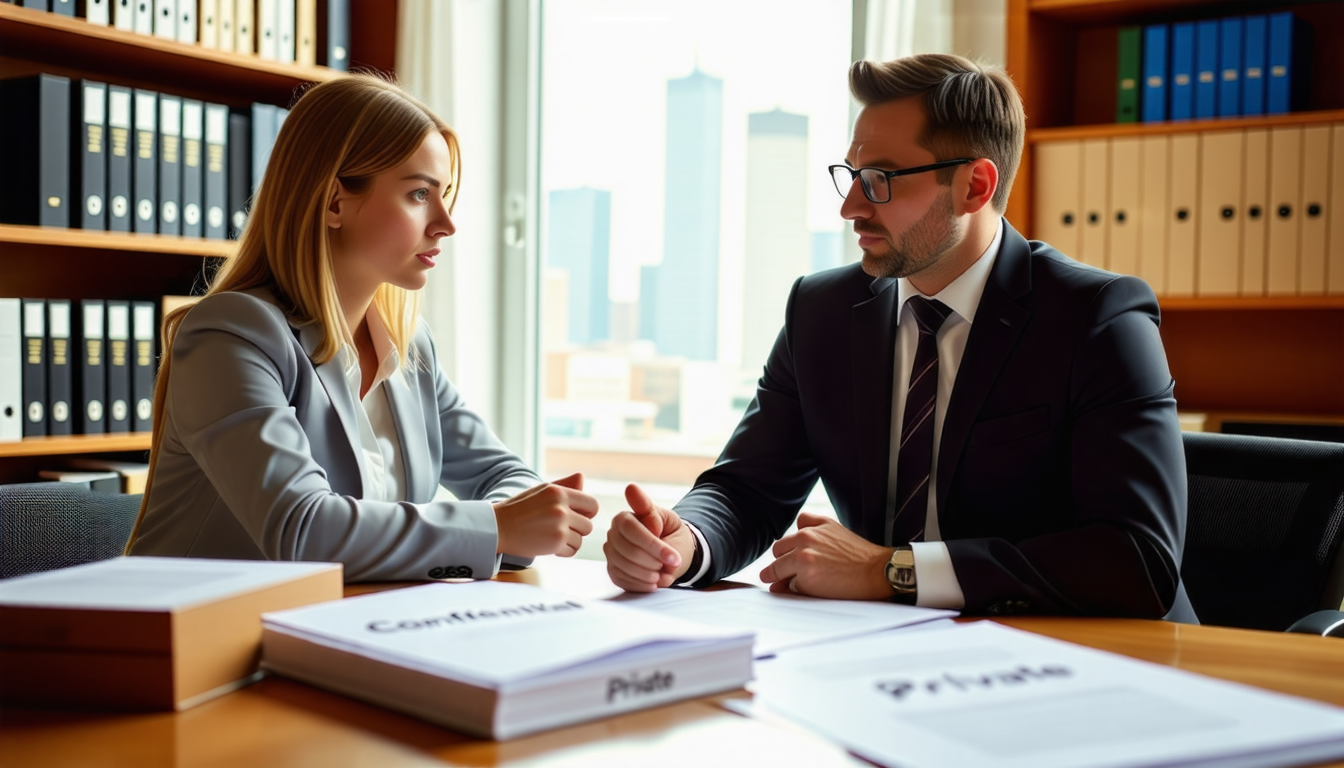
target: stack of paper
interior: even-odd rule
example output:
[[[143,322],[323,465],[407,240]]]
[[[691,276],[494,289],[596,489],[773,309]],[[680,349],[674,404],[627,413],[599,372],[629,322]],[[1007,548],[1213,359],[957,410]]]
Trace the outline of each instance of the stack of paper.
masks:
[[[1070,768],[1138,766],[1276,766],[1323,762],[1344,758],[1344,710],[1070,644],[986,622],[923,631],[886,633],[782,653],[774,660],[757,664],[756,701],[840,742],[864,758],[883,765],[910,768],[953,765],[968,768]]]
[[[521,583],[475,582],[463,584],[431,584],[264,615],[263,668],[472,734],[503,739],[641,708],[741,687],[751,676],[752,633],[721,629],[624,607],[606,601],[575,598]]]

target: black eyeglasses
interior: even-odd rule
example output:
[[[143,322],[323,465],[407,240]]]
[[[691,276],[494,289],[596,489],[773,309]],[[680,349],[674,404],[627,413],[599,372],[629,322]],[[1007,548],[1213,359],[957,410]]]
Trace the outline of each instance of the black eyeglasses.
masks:
[[[972,163],[975,159],[967,158],[959,158],[916,167],[890,171],[874,167],[852,168],[846,164],[832,165],[828,167],[837,191],[842,198],[846,198],[856,176],[861,182],[862,188],[867,199],[874,204],[890,202],[891,194],[889,179]]]

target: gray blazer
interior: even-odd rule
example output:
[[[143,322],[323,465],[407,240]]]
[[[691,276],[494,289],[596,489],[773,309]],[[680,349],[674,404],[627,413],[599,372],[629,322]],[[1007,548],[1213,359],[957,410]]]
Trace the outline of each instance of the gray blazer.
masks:
[[[356,453],[360,447],[354,400],[338,358],[316,367],[309,357],[321,336],[315,325],[293,326],[268,292],[223,293],[205,298],[190,311],[175,337],[163,417],[163,436],[145,516],[131,554],[249,559],[328,561],[343,563],[346,581],[401,580],[453,577],[489,578],[498,567],[496,522],[491,502],[506,499],[542,482],[464,403],[440,369],[432,337],[423,321],[412,342],[412,367],[384,382],[402,448],[407,502],[365,501]],[[462,501],[432,501],[440,483]]]

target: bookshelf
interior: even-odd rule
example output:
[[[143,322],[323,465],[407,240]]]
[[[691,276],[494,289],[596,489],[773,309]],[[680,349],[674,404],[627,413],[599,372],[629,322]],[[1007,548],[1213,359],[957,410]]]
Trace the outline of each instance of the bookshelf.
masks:
[[[254,55],[230,53],[91,24],[85,21],[0,2],[0,78],[14,78],[42,72],[166,92],[243,109],[255,101],[288,107],[306,84],[340,76],[330,69],[264,60]],[[0,297],[156,299],[163,295],[197,293],[204,285],[210,259],[231,256],[237,245],[231,241],[0,224]],[[148,432],[64,437],[27,438],[18,442],[0,442],[0,483],[30,481],[38,470],[59,464],[51,458],[73,454],[101,454],[126,460],[144,461],[151,442]],[[351,67],[391,72],[395,63],[397,0],[361,0],[351,3]]]
[[[1344,3],[1261,0],[1008,0],[1007,67],[1022,95],[1028,119],[1027,145],[1006,214],[1017,229],[1030,237],[1038,188],[1034,183],[1034,152],[1044,142],[1189,134],[1199,132],[1344,123],[1344,82],[1334,57],[1344,41]],[[1339,424],[1344,417],[1344,294],[1275,296],[1198,296],[1162,298],[1162,331],[1181,409],[1211,413],[1211,425],[1250,413],[1258,421]],[[1314,31],[1307,110],[1283,115],[1172,122],[1115,124],[1118,36],[1121,27],[1290,10],[1309,23]]]

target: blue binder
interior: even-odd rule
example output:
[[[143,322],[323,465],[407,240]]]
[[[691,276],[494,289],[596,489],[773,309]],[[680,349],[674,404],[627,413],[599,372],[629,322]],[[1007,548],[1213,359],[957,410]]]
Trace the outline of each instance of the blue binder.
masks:
[[[1262,115],[1265,110],[1266,57],[1267,35],[1267,18],[1264,14],[1244,17],[1243,70],[1241,81],[1241,103],[1243,115]]]
[[[1309,27],[1290,12],[1270,14],[1268,41],[1268,76],[1266,88],[1266,114],[1282,114],[1305,107]]]
[[[1219,117],[1235,117],[1241,114],[1240,94],[1241,90],[1240,77],[1242,66],[1243,19],[1239,17],[1228,17],[1220,20],[1220,68],[1218,79],[1217,112]]]
[[[1143,122],[1160,122],[1166,119],[1167,82],[1168,26],[1164,24],[1145,26],[1143,38],[1143,85],[1141,113]]]
[[[1187,120],[1193,118],[1195,26],[1193,22],[1172,24],[1171,33],[1171,81],[1170,85],[1171,101],[1170,116],[1172,120]]]
[[[1196,27],[1194,116],[1198,119],[1212,118],[1217,115],[1218,76],[1219,66],[1219,21],[1215,19],[1197,22]]]

